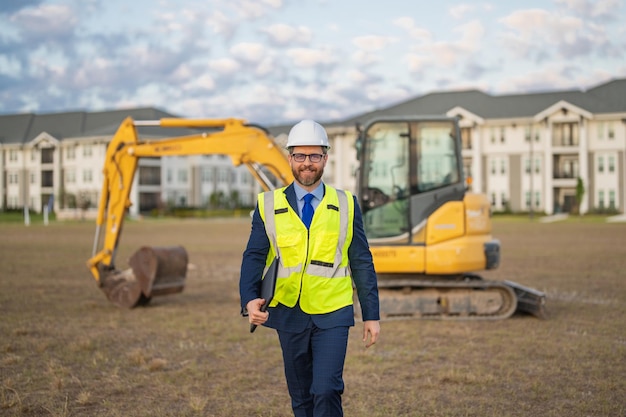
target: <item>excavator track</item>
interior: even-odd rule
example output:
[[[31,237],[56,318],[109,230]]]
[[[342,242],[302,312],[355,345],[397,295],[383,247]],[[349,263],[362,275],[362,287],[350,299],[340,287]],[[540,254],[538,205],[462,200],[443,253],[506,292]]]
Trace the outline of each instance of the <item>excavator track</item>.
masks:
[[[439,279],[430,277],[422,279],[379,276],[379,290],[381,319],[399,319],[408,318],[450,320],[501,320],[512,316],[516,311],[529,313],[541,318],[545,318],[545,294],[509,281],[487,281],[476,275],[468,274],[455,280],[448,277]]]

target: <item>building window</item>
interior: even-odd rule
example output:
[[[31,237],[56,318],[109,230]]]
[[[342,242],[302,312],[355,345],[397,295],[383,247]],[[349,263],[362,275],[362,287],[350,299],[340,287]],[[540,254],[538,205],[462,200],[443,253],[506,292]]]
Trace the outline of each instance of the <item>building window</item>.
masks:
[[[602,209],[604,208],[604,192],[603,190],[599,190],[598,195],[599,204],[599,208]]]
[[[461,128],[461,133],[462,149],[467,150],[473,149],[472,148],[472,140],[471,133],[472,129],[469,127],[463,127],[465,128]]]
[[[179,169],[181,170],[178,170],[178,182],[181,183],[186,184],[188,179],[188,174],[187,170],[183,169]]]
[[[29,176],[30,178],[30,182],[31,184],[35,184],[36,182],[36,177],[34,172],[31,172]]]
[[[212,168],[210,167],[204,167],[202,171],[202,182],[205,183],[210,183],[212,180]]]
[[[14,161],[14,162],[18,160],[18,151],[14,149],[11,149],[9,152],[9,161]]]
[[[160,185],[161,177],[161,171],[160,167],[156,166],[144,166],[140,167],[139,176],[139,185]]]
[[[506,161],[505,159],[501,159],[500,164],[501,165],[500,170],[501,174],[506,174]]]
[[[579,131],[577,123],[554,123],[553,126],[553,146],[578,146],[579,142]]]
[[[608,156],[608,171],[609,173],[613,173],[615,170],[615,160],[614,156]]]
[[[173,174],[172,169],[167,169],[166,174],[166,182],[169,184],[171,184],[173,180]]]
[[[494,176],[496,173],[496,161],[492,159],[491,162],[491,172]]]
[[[604,171],[604,157],[600,156],[598,158],[598,172],[603,173]]]
[[[83,182],[86,183],[91,183],[92,181],[92,171],[90,170],[83,170]]]
[[[597,127],[597,135],[599,140],[605,139],[604,138],[604,134],[605,126],[603,122],[598,122]]]
[[[525,126],[525,142],[530,142],[532,131],[531,126]]]
[[[218,182],[221,183],[225,183],[227,184],[229,180],[229,170],[226,168],[220,168],[218,174]]]
[[[53,171],[49,170],[47,170],[41,172],[41,186],[44,187],[53,187]]]
[[[525,161],[525,173],[529,174],[531,170],[531,160],[528,158],[526,158]]]
[[[535,158],[535,173],[540,173],[541,169],[541,161],[538,157],[536,160]]]
[[[530,208],[531,204],[530,197],[531,199],[531,193],[527,191],[526,193],[525,191],[525,196],[526,208]]]
[[[609,139],[613,139],[615,138],[615,134],[614,125],[613,123],[609,123],[608,132],[608,137]]]
[[[83,146],[83,156],[86,157],[91,157],[92,155],[92,145],[88,144],[87,144]]]
[[[43,148],[41,151],[41,162],[42,164],[53,163],[54,148]]]
[[[76,182],[76,174],[74,169],[68,169],[65,173],[65,180],[66,184],[72,184]]]
[[[495,144],[496,140],[496,137],[495,128],[492,127],[490,130],[491,133],[490,138],[492,144]]]
[[[505,127],[501,127],[500,132],[500,141],[501,143],[505,143]]]
[[[75,158],[75,147],[73,146],[68,146],[70,147],[66,148],[66,156],[67,160],[74,160]]]
[[[615,191],[613,190],[609,190],[609,208],[613,210],[616,209],[615,200]]]

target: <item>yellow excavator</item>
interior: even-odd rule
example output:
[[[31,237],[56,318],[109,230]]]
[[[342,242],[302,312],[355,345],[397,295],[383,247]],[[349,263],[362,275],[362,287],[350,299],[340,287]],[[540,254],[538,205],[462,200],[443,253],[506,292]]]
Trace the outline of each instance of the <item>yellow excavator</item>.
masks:
[[[459,125],[457,118],[416,116],[407,118],[390,118],[374,120],[358,130],[357,155],[360,162],[357,193],[363,214],[364,225],[378,275],[382,317],[388,319],[405,317],[467,320],[507,318],[517,311],[545,317],[545,293],[512,282],[484,280],[476,273],[498,267],[500,260],[500,242],[492,237],[490,204],[485,195],[468,192],[463,172]],[[119,271],[114,262],[125,216],[131,203],[129,197],[139,158],[204,154],[227,154],[235,166],[245,165],[265,191],[292,183],[293,175],[284,151],[264,129],[239,119],[184,119],[170,118],[153,121],[136,121],[128,117],[121,125],[107,148],[93,253],[87,264],[93,276],[110,301],[121,307],[130,308],[148,303],[152,297],[180,292],[184,289],[188,258],[184,247],[142,247],[130,257],[128,270]],[[187,129],[193,133],[158,140],[139,139],[137,128],[142,126]]]

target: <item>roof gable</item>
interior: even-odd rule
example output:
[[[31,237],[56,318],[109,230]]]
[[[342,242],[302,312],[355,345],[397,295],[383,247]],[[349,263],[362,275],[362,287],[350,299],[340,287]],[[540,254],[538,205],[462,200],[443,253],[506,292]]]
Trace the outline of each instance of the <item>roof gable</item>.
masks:
[[[593,118],[593,114],[587,111],[564,100],[560,100],[560,101],[551,106],[547,108],[543,111],[535,115],[533,119],[537,122],[539,122],[546,118],[551,116],[558,112],[571,112],[582,116],[588,119]]]

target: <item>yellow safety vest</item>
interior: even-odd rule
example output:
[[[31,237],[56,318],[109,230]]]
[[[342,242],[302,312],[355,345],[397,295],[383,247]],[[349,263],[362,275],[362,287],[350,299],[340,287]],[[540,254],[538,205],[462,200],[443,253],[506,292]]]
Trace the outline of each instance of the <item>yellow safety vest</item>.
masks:
[[[325,195],[315,211],[309,230],[305,226],[297,213],[290,205],[284,193],[284,188],[260,194],[258,200],[260,215],[263,220],[271,247],[268,257],[266,268],[277,254],[280,258],[275,295],[269,306],[273,307],[280,303],[289,307],[294,307],[299,299],[300,307],[307,314],[323,314],[332,312],[353,303],[353,288],[349,268],[348,249],[352,240],[354,215],[354,203],[352,195],[348,192],[325,186]]]

